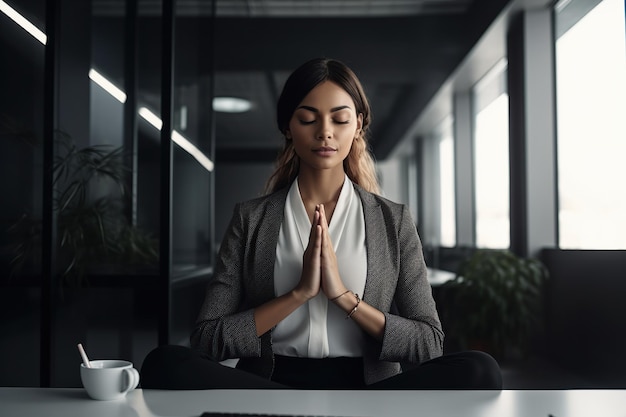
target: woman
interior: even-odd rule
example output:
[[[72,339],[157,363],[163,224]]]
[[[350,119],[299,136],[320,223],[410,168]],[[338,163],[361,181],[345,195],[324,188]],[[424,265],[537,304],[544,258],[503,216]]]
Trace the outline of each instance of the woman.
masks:
[[[477,351],[442,357],[444,337],[427,277],[420,241],[408,208],[380,197],[373,163],[365,136],[370,123],[370,108],[359,80],[349,68],[339,61],[321,58],[308,61],[293,72],[286,82],[277,106],[277,124],[286,141],[264,197],[238,204],[220,248],[215,275],[210,282],[191,342],[195,354],[179,347],[165,347],[154,352],[144,362],[143,386],[165,387],[151,370],[151,363],[168,363],[158,368],[176,369],[181,378],[170,376],[166,387],[229,388],[237,387],[294,388],[501,388],[501,378],[494,359]],[[219,365],[217,361],[239,357],[236,370]],[[179,354],[190,368],[185,371],[170,358]],[[413,369],[402,372],[401,363],[413,364]]]

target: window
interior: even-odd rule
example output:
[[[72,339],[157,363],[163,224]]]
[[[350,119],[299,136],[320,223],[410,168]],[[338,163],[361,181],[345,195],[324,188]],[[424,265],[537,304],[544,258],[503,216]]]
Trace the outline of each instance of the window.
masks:
[[[455,183],[454,178],[455,174],[454,163],[454,142],[453,138],[451,118],[448,118],[441,126],[439,134],[439,175],[440,197],[440,242],[441,246],[452,247],[456,246],[456,221],[455,198]]]
[[[473,93],[474,119],[474,140],[475,210],[476,246],[484,248],[508,248],[510,244],[509,209],[509,151],[508,118],[508,95],[505,88],[506,78],[506,61],[502,60],[475,86]]]
[[[626,166],[623,162],[626,151],[626,49],[623,0],[606,0],[592,4],[588,1],[574,0],[565,4],[561,2],[555,6],[556,24],[557,143],[558,157],[559,247],[567,249],[626,249]]]

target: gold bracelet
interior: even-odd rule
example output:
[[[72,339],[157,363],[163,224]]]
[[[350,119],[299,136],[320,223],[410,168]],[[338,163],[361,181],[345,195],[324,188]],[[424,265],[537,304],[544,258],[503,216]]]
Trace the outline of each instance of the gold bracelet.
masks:
[[[355,306],[345,318],[346,319],[348,319],[356,312],[361,301],[358,294],[355,293],[354,295],[355,295],[357,302]]]
[[[342,296],[348,293],[349,292],[351,291],[349,290],[348,290],[343,293],[331,299],[330,300],[330,301],[334,301],[338,299]]]

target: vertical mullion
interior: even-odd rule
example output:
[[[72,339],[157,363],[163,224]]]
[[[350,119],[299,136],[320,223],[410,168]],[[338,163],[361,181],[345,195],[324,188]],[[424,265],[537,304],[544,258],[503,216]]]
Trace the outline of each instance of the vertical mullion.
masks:
[[[215,114],[212,103],[215,93],[215,76],[216,72],[215,57],[216,27],[216,18],[217,0],[212,0],[211,19],[211,29],[210,50],[211,64],[209,102],[210,144],[210,159],[216,162],[215,141]],[[209,196],[209,219],[210,241],[211,256],[209,260],[211,267],[215,269],[215,250],[214,246],[215,238],[215,174],[211,171],[209,185],[210,189]]]
[[[171,138],[172,128],[174,63],[174,0],[163,0],[162,9],[162,69],[161,114],[162,124],[160,141],[161,145],[161,174],[160,178],[161,184],[160,204],[161,212],[160,251],[160,286],[159,291],[160,295],[159,312],[159,345],[170,343],[171,292],[172,256],[172,205],[173,147]]]
[[[527,234],[528,226],[526,180],[526,114],[525,55],[524,51],[525,47],[525,16],[522,12],[511,21],[507,38],[507,56],[508,62],[507,87],[509,98],[509,125],[510,197],[510,248],[512,252],[522,257],[528,256],[527,250],[528,246]]]
[[[137,214],[138,196],[137,180],[138,176],[138,162],[137,105],[138,49],[138,0],[126,0],[125,14],[124,53],[124,89],[126,93],[126,99],[123,109],[124,114],[123,123],[123,139],[125,164],[129,167],[128,174],[124,180],[128,192],[124,207],[126,220],[135,228],[138,224]],[[133,294],[131,305],[131,314],[128,320],[125,320],[121,330],[120,345],[120,352],[123,357],[132,357],[133,336],[134,302],[135,298]]]
[[[51,387],[53,378],[52,371],[52,364],[54,340],[53,323],[55,310],[54,305],[54,291],[57,286],[56,260],[56,223],[53,203],[54,199],[53,171],[54,157],[54,134],[56,117],[57,65],[58,36],[57,29],[60,5],[58,0],[47,0],[46,5],[46,28],[47,42],[45,48],[44,81],[43,160],[42,202],[41,279],[40,362],[40,387]]]
[[[124,108],[124,148],[130,150],[129,160],[130,176],[127,181],[130,199],[127,209],[127,215],[130,222],[133,226],[137,226],[137,172],[138,166],[137,119],[137,50],[138,34],[137,29],[138,5],[137,7],[138,0],[126,0],[125,45],[124,82],[127,97]]]

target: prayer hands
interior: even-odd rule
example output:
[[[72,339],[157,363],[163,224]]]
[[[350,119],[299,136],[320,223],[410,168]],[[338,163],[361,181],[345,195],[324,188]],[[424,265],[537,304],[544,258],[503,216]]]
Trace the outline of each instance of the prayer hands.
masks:
[[[323,205],[318,205],[315,211],[308,244],[303,257],[303,268],[300,282],[298,288],[304,296],[308,299],[317,295],[321,289],[329,299],[333,299],[347,290],[341,279],[339,274],[336,256],[330,236],[328,228],[328,223],[325,210]]]
[[[313,218],[308,244],[303,256],[303,266],[300,281],[296,288],[307,300],[314,297],[319,293],[321,286],[321,255],[322,233],[322,228],[320,224],[320,215],[319,206],[317,206]]]
[[[321,237],[322,237],[321,246],[321,288],[324,293],[329,299],[333,299],[343,293],[347,290],[341,279],[338,268],[336,254],[330,237],[328,224],[324,205],[320,205],[319,209],[320,213]]]

